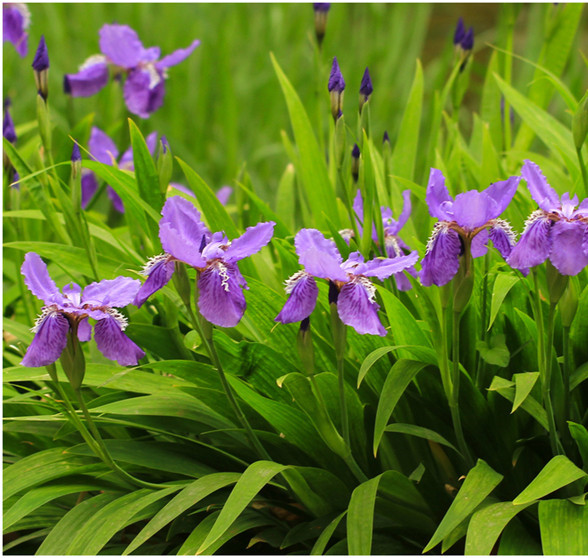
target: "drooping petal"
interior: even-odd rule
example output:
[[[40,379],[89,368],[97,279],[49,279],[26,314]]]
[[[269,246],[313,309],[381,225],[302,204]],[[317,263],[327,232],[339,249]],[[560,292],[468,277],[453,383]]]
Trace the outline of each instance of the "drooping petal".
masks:
[[[588,256],[584,251],[583,246],[587,225],[580,222],[573,222],[561,220],[555,223],[551,229],[552,247],[549,258],[554,267],[563,275],[576,275],[582,271],[588,264]]]
[[[65,93],[75,97],[90,97],[97,93],[108,84],[109,76],[109,71],[106,61],[88,65],[80,69],[80,71],[74,74],[65,74],[63,84]]]
[[[379,306],[375,301],[375,288],[369,280],[363,277],[357,277],[352,281],[344,285],[339,293],[337,304],[338,313],[340,318],[343,323],[352,327],[360,334],[367,334],[385,336],[386,332],[380,321],[377,313]]]
[[[489,219],[488,215],[493,214],[497,212],[497,204],[493,199],[475,190],[471,190],[457,195],[453,204],[453,219],[462,227],[467,230],[472,230],[485,224]]]
[[[397,287],[399,291],[404,291],[404,292],[408,291],[412,289],[412,285],[409,279],[404,272],[400,272],[392,275],[395,281]],[[405,270],[413,275],[417,275],[415,268],[412,267]]]
[[[101,163],[109,165],[113,165],[113,160],[117,159],[119,153],[114,142],[107,134],[97,127],[93,127],[91,133],[88,143],[88,148],[92,156]]]
[[[82,193],[81,206],[85,209],[87,205],[95,193],[98,187],[98,184],[94,173],[86,169],[82,169],[81,185]]]
[[[475,235],[471,242],[470,252],[473,258],[477,258],[483,256],[487,253],[488,249],[487,243],[488,243],[490,236],[489,231],[485,228]]]
[[[445,185],[445,178],[440,170],[431,168],[429,179],[426,192],[426,200],[429,210],[430,215],[441,220],[451,221],[453,219],[451,213],[448,213],[451,209],[453,201]]]
[[[273,235],[275,224],[274,221],[259,223],[252,227],[248,227],[243,235],[232,241],[224,256],[225,261],[230,262],[234,262],[256,253],[269,243]]]
[[[154,257],[148,264],[142,272],[148,275],[147,279],[141,286],[133,302],[137,307],[141,307],[146,300],[154,293],[159,290],[168,283],[174,273],[175,263],[165,255]]]
[[[186,48],[177,50],[170,54],[164,57],[158,62],[156,64],[157,69],[161,70],[178,64],[187,58],[200,44],[200,40],[196,39]]]
[[[412,251],[409,255],[394,257],[396,258],[390,258],[374,259],[366,263],[366,269],[362,274],[368,277],[375,277],[381,280],[389,277],[394,274],[401,272],[415,264],[418,259],[418,252]]]
[[[457,272],[459,268],[459,257],[461,250],[461,242],[458,234],[453,230],[449,229],[446,223],[441,222],[436,225],[428,242],[425,256],[421,262],[422,268],[420,274],[421,283],[425,286],[429,286],[433,285],[442,286],[449,282]]]
[[[111,360],[117,361],[120,366],[133,366],[138,364],[138,360],[145,356],[144,351],[137,346],[123,331],[118,320],[113,317],[110,317],[99,320],[94,327],[94,337],[98,348],[105,357]]]
[[[59,291],[56,285],[49,275],[46,265],[38,254],[29,251],[25,256],[24,261],[21,267],[21,272],[24,276],[24,281],[31,293],[41,300],[47,305],[56,304],[61,304],[64,297]]]
[[[510,266],[516,269],[526,269],[543,263],[547,258],[551,250],[552,244],[551,230],[552,222],[542,210],[537,210],[527,220],[524,230],[518,242],[512,249],[507,261]]]
[[[41,316],[37,323],[35,328],[36,332],[34,339],[28,348],[21,364],[27,367],[37,367],[46,366],[53,363],[59,358],[67,343],[67,334],[69,330],[69,322],[60,312],[48,311]]]
[[[78,329],[77,333],[79,341],[82,342],[90,341],[92,333],[92,328],[89,322],[88,318],[83,318],[78,324]]]
[[[185,262],[194,267],[203,267],[207,264],[200,254],[200,247],[202,243],[202,238],[210,234],[205,224],[201,221],[199,212],[191,202],[179,196],[174,196],[167,199],[162,210],[162,218],[160,222],[159,238],[165,251],[177,259]]]
[[[107,188],[107,195],[116,211],[120,213],[125,213],[124,205],[122,199],[116,191],[109,185]]]
[[[497,249],[504,259],[508,258],[516,242],[516,237],[509,223],[501,219],[495,219],[489,233],[489,235],[495,248]]]
[[[511,176],[506,180],[493,183],[480,194],[490,199],[495,203],[489,204],[486,214],[486,221],[497,218],[501,214],[503,213],[514,196],[521,178],[520,176]]]
[[[307,272],[315,277],[326,278],[333,280],[346,281],[347,277],[346,273],[341,269],[342,258],[333,240],[328,240],[323,236],[321,232],[315,229],[301,229],[297,234],[295,238],[296,253],[298,254],[300,264],[304,266]]]
[[[123,307],[131,303],[135,297],[141,285],[140,280],[128,277],[120,276],[111,280],[103,280],[99,282],[94,282],[89,285],[83,290],[82,299],[82,304],[89,304],[93,306]]]
[[[556,192],[548,183],[538,166],[530,160],[525,160],[521,173],[527,184],[533,199],[543,211],[550,212],[560,207],[560,201]]]
[[[105,24],[99,31],[99,43],[102,53],[107,56],[112,63],[123,68],[129,69],[137,66],[140,62],[144,60],[145,53],[145,49],[136,32],[127,25],[111,24]]]
[[[198,300],[198,307],[203,317],[211,323],[223,327],[233,327],[237,325],[243,316],[246,306],[245,298],[234,269],[232,265],[217,261],[202,272],[198,280],[199,295]]]
[[[130,112],[143,118],[147,118],[154,112],[162,106],[165,92],[164,79],[154,67],[146,69],[138,68],[130,71],[125,83],[123,92],[126,105]]]
[[[290,296],[282,309],[275,319],[275,321],[283,323],[291,323],[298,322],[309,316],[315,308],[318,296],[318,287],[313,277],[304,271],[299,271],[287,280],[285,290]]]

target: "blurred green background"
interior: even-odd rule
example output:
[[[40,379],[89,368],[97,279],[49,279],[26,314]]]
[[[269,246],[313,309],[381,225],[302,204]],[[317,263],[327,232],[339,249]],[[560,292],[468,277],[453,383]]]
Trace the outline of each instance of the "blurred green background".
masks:
[[[459,16],[475,29],[474,61],[471,81],[460,119],[467,136],[473,113],[479,111],[480,89],[493,44],[502,42],[497,35],[509,20],[516,26],[514,52],[536,61],[545,29],[554,13],[564,6],[549,4],[333,4],[330,10],[319,77],[316,73],[312,4],[29,4],[32,20],[29,32],[29,54],[21,60],[8,42],[4,49],[4,96],[11,96],[13,116],[17,126],[35,119],[35,92],[31,63],[40,34],[45,34],[50,56],[50,99],[58,125],[66,126],[67,99],[62,92],[63,74],[74,73],[87,57],[98,52],[98,31],[104,23],[128,24],[137,31],[145,46],[160,45],[163,55],[188,45],[194,38],[201,38],[201,45],[185,62],[169,70],[164,106],[145,121],[133,116],[145,134],[155,130],[167,136],[173,152],[198,171],[213,188],[232,182],[245,161],[256,192],[271,200],[288,159],[282,146],[280,130],[290,130],[286,106],[268,55],[271,50],[299,93],[310,115],[316,115],[317,99],[327,108],[327,82],[332,56],[337,56],[347,84],[345,108],[348,124],[354,126],[359,86],[365,66],[370,68],[375,90],[370,103],[373,134],[378,137],[387,129],[393,139],[399,125],[413,77],[417,57],[421,54],[425,72],[424,127],[432,104],[432,92],[444,85],[453,56],[452,36]],[[126,114],[118,84],[111,84],[97,96],[74,100],[76,120],[94,111],[96,124],[120,140],[122,150],[127,126],[121,129]],[[563,78],[578,99],[587,87],[586,68],[580,56],[573,56]],[[523,92],[533,78],[533,66],[514,60],[513,84]],[[574,50],[588,53],[587,17],[585,12]],[[553,110],[559,112],[566,108],[555,98]]]

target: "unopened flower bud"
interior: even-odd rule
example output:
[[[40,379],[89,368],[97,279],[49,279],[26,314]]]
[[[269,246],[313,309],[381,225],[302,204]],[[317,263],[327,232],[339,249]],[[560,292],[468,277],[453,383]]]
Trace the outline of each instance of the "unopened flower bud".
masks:
[[[362,79],[360,87],[360,94],[359,111],[361,115],[361,113],[363,106],[369,99],[369,98],[373,92],[373,87],[368,67],[366,67]]]
[[[315,32],[318,44],[320,49],[325,34],[327,22],[328,12],[330,8],[331,3],[313,3],[314,14],[315,24]]]
[[[339,67],[338,62],[336,57],[334,57],[328,84],[328,91],[330,92],[331,102],[331,111],[335,121],[342,115],[343,95],[345,87],[345,81]]]
[[[455,46],[461,45],[461,43],[464,38],[466,33],[465,28],[463,21],[463,18],[460,17],[456,26],[455,32],[454,35],[453,42]]]
[[[81,173],[81,155],[79,146],[77,142],[74,142],[71,159],[72,165],[72,175],[74,179]]]
[[[385,131],[383,135],[383,140],[382,140],[384,144],[386,143],[390,144],[390,139],[387,131]]]
[[[470,27],[466,33],[465,34],[461,42],[461,46],[464,51],[470,51],[473,49],[474,41],[474,32],[473,27]]]
[[[352,157],[351,166],[351,172],[355,183],[358,181],[359,173],[359,169],[360,149],[356,143],[353,148],[351,153]]]
[[[38,92],[45,101],[48,96],[48,78],[49,60],[47,46],[43,35],[42,35],[33,61],[32,66],[34,70],[35,80]]]

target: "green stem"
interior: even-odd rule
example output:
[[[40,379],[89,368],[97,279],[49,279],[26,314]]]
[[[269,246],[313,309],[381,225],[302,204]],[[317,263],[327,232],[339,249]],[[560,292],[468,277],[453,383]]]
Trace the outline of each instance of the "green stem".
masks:
[[[338,383],[340,406],[341,415],[342,433],[343,438],[348,447],[350,447],[350,433],[348,412],[345,394],[344,363],[345,365],[344,356],[337,354],[337,363]]]
[[[459,328],[461,312],[453,312],[452,321],[452,366],[451,389],[451,397],[449,402],[454,429],[459,449],[466,461],[468,468],[472,468],[474,464],[466,442],[463,431],[459,409],[459,391],[460,385],[459,354]]]
[[[542,311],[540,293],[536,268],[532,268],[532,272],[534,285],[534,295],[532,298],[534,302],[535,310],[535,323],[537,324],[538,336],[538,364],[540,372],[543,374],[544,368],[545,346],[543,314]]]
[[[566,446],[571,442],[568,428],[566,422],[571,419],[571,402],[570,383],[571,365],[570,342],[570,326],[564,326],[562,335],[563,343],[563,382],[564,396],[562,418],[562,423],[560,427],[560,434]]]
[[[576,149],[578,158],[583,180],[585,196],[588,196],[588,174],[585,163],[583,159],[582,151],[581,147]]]
[[[549,425],[549,435],[551,448],[554,455],[563,454],[564,452],[558,437],[553,406],[551,398],[551,385],[552,363],[553,356],[552,354],[556,303],[551,303],[549,309],[547,324],[547,342],[545,348],[545,361],[544,359],[545,368],[542,380],[542,388],[543,402],[546,409]]]
[[[489,261],[489,253],[486,253],[484,260],[484,273],[482,289],[481,329],[481,335],[480,337],[482,341],[486,341],[487,337],[487,329],[486,325],[487,317],[487,297],[488,283]],[[485,370],[485,362],[481,357],[479,351],[477,354],[477,363],[474,381],[475,387],[480,388],[484,378],[483,378]]]

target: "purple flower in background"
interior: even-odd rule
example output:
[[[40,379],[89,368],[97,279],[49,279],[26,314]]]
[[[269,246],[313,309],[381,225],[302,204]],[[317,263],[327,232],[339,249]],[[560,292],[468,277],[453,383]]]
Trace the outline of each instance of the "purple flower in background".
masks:
[[[330,9],[331,3],[313,3],[313,8],[315,12],[328,12]]]
[[[145,353],[123,333],[127,325],[127,319],[114,308],[129,305],[140,287],[139,280],[124,277],[92,283],[84,289],[74,283],[65,286],[60,292],[48,273],[47,267],[37,253],[29,252],[25,256],[21,271],[25,278],[25,284],[34,295],[46,304],[33,329],[35,336],[22,361],[23,366],[30,367],[46,366],[56,361],[66,347],[68,331],[76,334],[80,342],[91,340],[92,329],[89,318],[97,321],[94,327],[94,335],[98,348],[106,358],[117,361],[121,365],[136,365],[138,361]]]
[[[560,199],[555,190],[550,186],[537,165],[527,159],[522,169],[522,176],[526,181],[533,199],[541,207],[528,217],[524,230],[518,242],[511,252],[507,261],[512,267],[522,270],[541,264],[548,258],[557,270],[563,275],[577,275],[588,263],[588,198],[583,200],[578,207],[578,197],[574,196],[571,200],[569,193],[564,193]]]
[[[313,3],[313,7],[315,19],[315,32],[320,49],[326,31],[327,19],[331,4],[329,3]]]
[[[335,121],[342,116],[343,96],[345,85],[345,81],[338,64],[337,58],[334,56],[328,83],[328,90],[330,94],[331,106],[331,111]]]
[[[460,264],[459,257],[471,245],[471,256],[478,257],[487,253],[487,241],[491,240],[505,260],[510,253],[516,237],[507,221],[498,218],[508,205],[515,193],[520,180],[520,176],[514,176],[504,181],[494,183],[482,192],[471,190],[457,195],[453,201],[447,190],[443,174],[438,169],[431,169],[426,198],[430,214],[438,220],[429,239],[420,274],[421,283],[425,286],[437,285],[442,286],[449,282],[457,272]]]
[[[373,87],[368,67],[366,67],[361,81],[360,88],[360,94],[363,98],[363,101],[366,102],[373,92]]]
[[[111,165],[115,165],[119,152],[113,140],[104,132],[93,126],[88,144],[88,149],[93,158],[104,164]],[[87,169],[82,170],[82,207],[85,208],[94,194],[98,186],[97,180],[95,174]],[[134,171],[133,154],[132,147],[129,147],[120,158],[118,165],[120,169]],[[107,193],[115,209],[121,213],[124,213],[124,206],[120,197],[110,185],[107,189]],[[153,132],[146,137],[146,143],[150,153],[153,155],[155,151],[157,143],[157,133]]]
[[[456,27],[453,40],[454,45],[460,45],[466,34],[464,23],[462,17],[460,17],[456,26]]]
[[[468,31],[465,34],[461,42],[461,46],[464,51],[470,51],[473,49],[474,41],[474,32],[473,27],[469,27]]]
[[[44,100],[47,100],[48,94],[48,71],[50,66],[47,46],[45,40],[44,35],[42,35],[32,63],[36,85],[39,95],[41,95]]]
[[[335,285],[338,291],[336,298],[338,314],[343,323],[352,327],[359,333],[385,336],[386,332],[381,323],[377,314],[379,307],[375,300],[375,288],[369,278],[373,277],[382,280],[411,266],[417,261],[418,255],[415,251],[408,255],[392,259],[375,259],[365,262],[362,255],[358,252],[351,253],[348,260],[344,262],[333,240],[328,240],[317,229],[302,229],[295,237],[296,252],[304,269],[291,276],[285,283],[286,293],[290,295],[285,305],[274,321],[284,323],[293,323],[309,317],[315,307],[318,295],[318,289],[315,278],[327,279]]]
[[[179,49],[160,59],[160,47],[145,48],[134,30],[125,25],[113,24],[106,24],[99,31],[100,38],[99,43],[102,54],[90,57],[80,68],[77,74],[67,74],[64,79],[64,91],[75,97],[84,97],[93,95],[99,91],[107,84],[109,75],[109,65],[114,68],[115,73],[125,73],[124,98],[129,111],[143,118],[147,117],[162,106],[165,90],[164,83],[168,68],[178,64],[188,57],[199,44],[200,40],[194,40],[186,49]]]
[[[17,137],[15,129],[13,120],[9,112],[10,100],[5,98],[4,105],[3,130],[3,136],[11,143],[16,143]]]
[[[25,3],[3,3],[3,41],[9,41],[15,46],[17,53],[22,57],[26,57],[28,50],[28,45],[27,41],[28,37],[27,30],[30,24],[30,13]]]
[[[233,187],[227,185],[221,187],[216,193],[217,198],[222,205],[226,205],[233,191]],[[174,188],[178,190],[191,197],[196,198],[196,196],[192,190],[188,187],[180,183],[170,182],[168,186],[168,193],[172,193],[172,189]]]
[[[198,306],[203,317],[211,323],[224,327],[233,327],[238,324],[244,313],[246,304],[242,288],[247,288],[246,283],[238,268],[238,261],[255,253],[268,244],[273,235],[274,222],[264,222],[248,228],[242,236],[230,242],[223,232],[211,233],[200,218],[200,214],[190,201],[175,195],[167,200],[162,210],[159,235],[165,253],[151,259],[146,265],[142,273],[149,276],[136,296],[134,304],[141,306],[149,296],[164,286],[172,277],[176,261],[183,262],[199,270],[198,287],[199,291]]]

